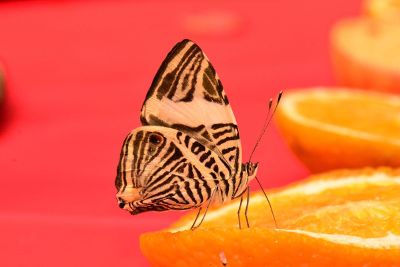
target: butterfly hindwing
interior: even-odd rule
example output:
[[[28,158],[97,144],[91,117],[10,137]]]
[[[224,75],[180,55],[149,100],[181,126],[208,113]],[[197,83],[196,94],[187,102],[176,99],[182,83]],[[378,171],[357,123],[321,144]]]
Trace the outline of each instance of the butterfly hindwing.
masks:
[[[198,46],[189,40],[183,40],[174,47],[169,53],[156,74],[141,110],[141,121],[143,125],[155,125],[169,127],[182,131],[190,135],[219,155],[224,161],[230,165],[231,170],[238,170],[241,162],[241,148],[238,129],[236,121],[220,80],[213,67],[206,56]]]
[[[140,207],[141,211],[147,210],[161,210],[164,205],[176,209],[187,209],[202,205],[218,187],[216,201],[223,202],[227,196],[232,195],[237,187],[235,177],[228,181],[231,174],[230,169],[218,155],[195,139],[183,132],[173,128],[158,126],[142,126],[132,131],[126,138],[122,152],[117,176],[118,186],[127,200],[127,195],[131,194],[131,202],[135,205],[135,210]],[[136,199],[132,194],[132,188],[140,188],[140,200]]]

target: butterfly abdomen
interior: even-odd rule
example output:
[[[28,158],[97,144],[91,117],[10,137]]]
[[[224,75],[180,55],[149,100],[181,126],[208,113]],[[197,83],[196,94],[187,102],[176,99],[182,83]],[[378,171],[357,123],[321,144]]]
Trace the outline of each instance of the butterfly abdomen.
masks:
[[[233,195],[232,198],[236,198],[241,196],[245,191],[247,188],[250,181],[254,179],[257,173],[258,167],[258,163],[255,163],[249,162],[241,165],[241,172],[239,178],[239,182],[238,180],[237,186]]]

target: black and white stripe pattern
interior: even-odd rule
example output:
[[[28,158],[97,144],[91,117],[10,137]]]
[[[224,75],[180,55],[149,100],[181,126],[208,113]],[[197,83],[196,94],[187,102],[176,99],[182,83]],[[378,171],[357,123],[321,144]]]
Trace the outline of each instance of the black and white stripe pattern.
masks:
[[[140,200],[131,202],[134,207],[145,206],[149,209],[158,210],[167,205],[168,209],[187,209],[200,206],[210,198],[213,189],[220,183],[220,201],[231,198],[236,188],[237,174],[231,172],[230,166],[225,164],[217,154],[202,144],[196,139],[181,131],[157,126],[143,126],[131,132],[125,140],[121,155],[116,182],[120,195],[124,194],[126,188],[141,188],[141,194]],[[150,139],[155,135],[161,136],[159,144],[153,144]]]
[[[209,102],[213,102],[225,105],[230,104],[224,92],[222,84],[213,67],[206,56],[198,46],[189,40],[183,40],[174,47],[168,54],[154,78],[145,100],[155,97],[160,101],[165,97],[175,102],[191,102],[196,97],[201,97]],[[146,114],[142,114],[144,120],[146,120]]]
[[[134,214],[151,210],[156,211],[172,209],[189,209],[202,206],[216,192],[217,201],[222,202],[239,196],[243,193],[252,177],[248,172],[246,166],[242,164],[240,139],[237,124],[222,85],[212,65],[199,47],[189,40],[183,40],[170,51],[157,73],[146,96],[141,112],[141,121],[144,126],[135,129],[126,137],[122,149],[117,172],[116,184],[120,206]]]

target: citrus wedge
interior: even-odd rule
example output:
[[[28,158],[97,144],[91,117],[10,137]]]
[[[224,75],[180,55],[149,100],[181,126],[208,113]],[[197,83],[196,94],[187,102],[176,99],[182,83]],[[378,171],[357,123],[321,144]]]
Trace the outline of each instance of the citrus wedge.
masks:
[[[314,88],[307,90],[299,90],[286,93],[277,111],[276,121],[283,135],[289,146],[303,163],[313,172],[342,168],[355,168],[373,166],[385,166],[400,167],[400,97],[367,91],[348,90],[341,88]]]
[[[372,18],[380,20],[384,22],[395,23],[400,23],[400,0],[366,0],[364,3],[364,13]]]
[[[140,237],[141,250],[153,266],[299,266],[400,266],[400,194],[400,171],[380,168],[348,171],[339,171],[327,173],[312,177],[308,180],[268,193],[277,218],[278,228],[274,227],[265,197],[259,193],[251,195],[248,216],[251,228],[238,229],[237,210],[239,201],[234,201],[222,207],[209,211],[203,224],[194,231],[188,230],[193,222],[195,213],[185,216],[169,229],[164,231],[144,234]]]
[[[400,24],[382,23],[377,20],[365,18],[355,18],[339,21],[333,28],[331,34],[331,55],[333,66],[338,83],[343,86],[365,88],[400,93]]]

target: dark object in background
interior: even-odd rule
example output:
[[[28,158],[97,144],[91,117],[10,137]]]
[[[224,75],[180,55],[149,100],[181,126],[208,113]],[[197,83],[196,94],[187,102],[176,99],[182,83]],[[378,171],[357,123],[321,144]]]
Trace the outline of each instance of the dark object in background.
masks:
[[[4,89],[5,85],[4,80],[4,75],[2,66],[0,64],[0,107],[1,107],[3,103],[4,101]],[[0,109],[1,111],[1,108]]]
[[[6,108],[5,83],[5,77],[2,65],[0,63],[0,132],[1,132],[5,123],[7,115],[6,114]]]

